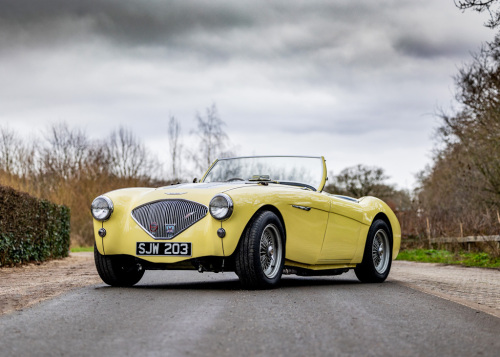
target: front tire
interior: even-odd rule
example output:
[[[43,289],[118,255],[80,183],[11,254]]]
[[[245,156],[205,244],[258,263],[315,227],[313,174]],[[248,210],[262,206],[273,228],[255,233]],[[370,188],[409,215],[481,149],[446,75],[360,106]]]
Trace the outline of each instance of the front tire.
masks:
[[[96,245],[94,243],[94,254],[95,264],[99,275],[104,283],[113,286],[127,287],[132,286],[139,282],[143,276],[145,271],[141,266],[134,261],[132,257],[122,256],[111,256],[101,255],[97,249]]]
[[[390,271],[392,260],[392,239],[388,225],[384,221],[379,219],[374,222],[370,228],[367,238],[362,263],[357,266],[354,270],[357,277],[361,282],[368,283],[381,283],[385,281]]]
[[[282,275],[285,258],[285,239],[284,230],[280,220],[272,211],[263,211],[255,217],[246,229],[240,242],[235,259],[235,270],[244,288],[252,289],[261,289],[272,288],[278,285]]]

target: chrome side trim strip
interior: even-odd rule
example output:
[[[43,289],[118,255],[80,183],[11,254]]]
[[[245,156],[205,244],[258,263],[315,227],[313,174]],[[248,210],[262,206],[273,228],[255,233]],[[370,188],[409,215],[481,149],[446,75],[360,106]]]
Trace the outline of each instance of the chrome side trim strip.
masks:
[[[307,211],[310,211],[311,209],[311,207],[302,206],[298,205],[292,205],[292,207]]]

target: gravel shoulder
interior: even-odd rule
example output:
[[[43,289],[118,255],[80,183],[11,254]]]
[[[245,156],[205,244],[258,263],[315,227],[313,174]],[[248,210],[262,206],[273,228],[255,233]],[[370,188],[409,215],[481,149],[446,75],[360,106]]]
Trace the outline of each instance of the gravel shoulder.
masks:
[[[45,300],[50,299],[76,288],[102,283],[95,268],[93,260],[93,253],[85,252],[81,253],[71,253],[68,258],[40,263],[34,263],[19,267],[0,268],[0,315],[28,307]],[[389,280],[429,294],[455,302],[500,318],[500,270],[473,268],[437,264],[394,261]]]
[[[93,253],[89,252],[71,253],[67,258],[38,263],[33,263],[17,267],[4,267],[0,269],[0,315],[31,306],[39,302],[55,297],[68,291],[76,288],[99,283],[101,282],[94,265],[93,257]]]

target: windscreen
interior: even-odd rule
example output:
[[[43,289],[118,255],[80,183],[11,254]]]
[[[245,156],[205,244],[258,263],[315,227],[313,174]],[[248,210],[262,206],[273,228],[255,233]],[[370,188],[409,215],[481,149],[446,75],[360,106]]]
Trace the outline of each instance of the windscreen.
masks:
[[[296,157],[278,156],[276,157],[247,157],[218,160],[205,177],[204,182],[219,182],[230,181],[267,179],[284,183],[300,183],[308,185],[318,190],[323,177],[323,162],[321,157]]]

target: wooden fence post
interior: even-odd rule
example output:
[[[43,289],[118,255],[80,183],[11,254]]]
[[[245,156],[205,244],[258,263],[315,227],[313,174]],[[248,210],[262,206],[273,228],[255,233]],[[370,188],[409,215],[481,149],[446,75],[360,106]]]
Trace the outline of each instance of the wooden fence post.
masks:
[[[430,225],[428,217],[426,218],[427,224],[427,231],[428,245],[428,249],[431,249],[432,248],[431,244],[430,229]]]
[[[500,222],[500,214],[498,209],[497,211],[497,217],[499,224]],[[500,248],[500,242],[497,241],[497,250],[499,250]]]
[[[461,238],[465,237],[463,235],[463,225],[460,221],[459,225],[460,223],[460,238]],[[471,243],[467,242],[467,249],[469,253],[470,251],[470,244]]]

